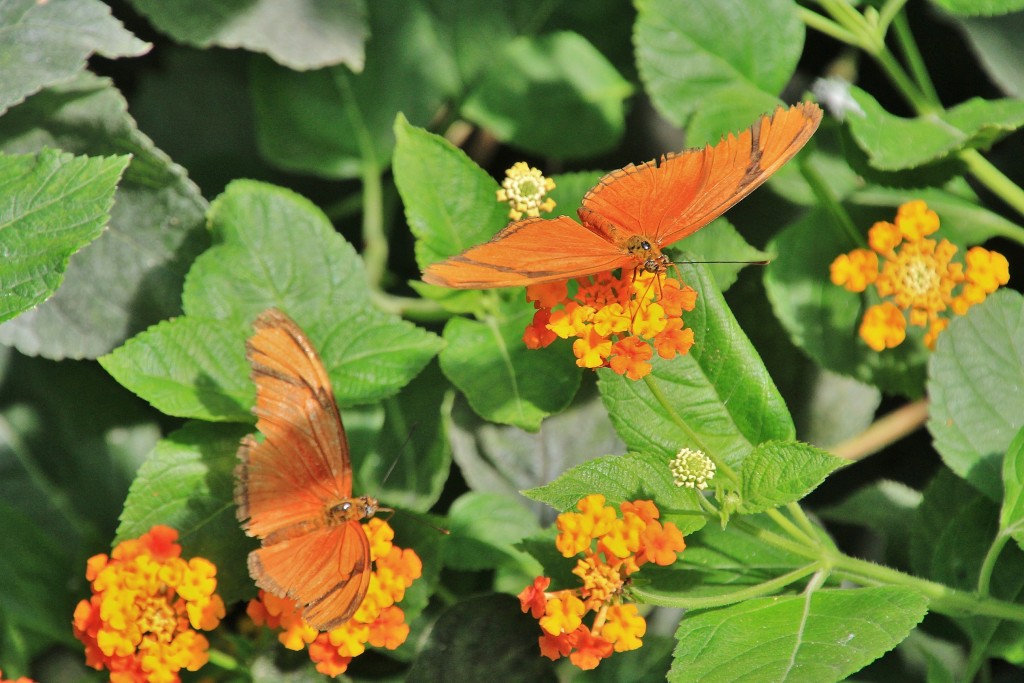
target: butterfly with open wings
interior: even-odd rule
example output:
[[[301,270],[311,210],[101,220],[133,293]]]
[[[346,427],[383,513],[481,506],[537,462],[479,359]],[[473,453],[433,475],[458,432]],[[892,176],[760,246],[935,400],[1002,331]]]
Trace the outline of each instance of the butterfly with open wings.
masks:
[[[737,136],[728,136],[716,145],[672,154],[637,166],[631,164],[604,176],[585,196],[578,212],[581,224],[564,215],[554,219],[532,218],[512,223],[488,241],[426,268],[422,276],[426,283],[455,288],[488,288],[521,286],[569,279],[621,268],[660,273],[671,263],[661,249],[699,230],[752,192],[802,148],[819,125],[823,113],[815,103],[805,102],[765,115]]]

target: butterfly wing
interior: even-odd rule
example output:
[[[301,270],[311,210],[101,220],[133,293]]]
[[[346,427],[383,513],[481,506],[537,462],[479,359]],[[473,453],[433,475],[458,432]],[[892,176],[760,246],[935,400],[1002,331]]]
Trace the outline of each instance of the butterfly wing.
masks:
[[[780,107],[770,116],[766,115],[737,136],[728,136],[716,145],[667,155],[660,160],[629,166],[609,173],[585,196],[580,214],[584,221],[602,229],[609,223],[627,234],[642,235],[662,246],[686,237],[716,218],[749,194],[802,148],[816,129],[821,119],[821,111],[814,103],[804,102],[787,109]]]
[[[250,554],[249,569],[257,585],[277,595],[287,595],[302,605],[338,605],[337,595],[351,597],[357,608],[369,578],[369,551],[365,536],[356,521],[330,527],[325,511],[352,495],[352,476],[346,437],[326,372],[317,354],[301,329],[282,312],[270,308],[254,321],[255,334],[247,341],[247,353],[257,391],[255,408],[257,427],[265,438],[261,443],[247,436],[239,447],[235,494],[239,518],[247,534],[261,538],[263,547]],[[349,528],[355,523],[358,535]]]
[[[612,269],[632,263],[632,259],[606,237],[586,228],[567,216],[554,219],[534,218],[512,223],[489,241],[443,261],[427,266],[422,278],[427,283],[455,288],[486,288],[520,286],[567,279]]]
[[[287,595],[303,606],[303,619],[319,630],[327,631],[342,625],[355,613],[365,596],[370,578],[370,552],[368,539],[359,522],[350,520],[343,525],[320,529],[264,547],[250,554],[248,563],[251,576],[265,577],[260,587],[276,595]]]

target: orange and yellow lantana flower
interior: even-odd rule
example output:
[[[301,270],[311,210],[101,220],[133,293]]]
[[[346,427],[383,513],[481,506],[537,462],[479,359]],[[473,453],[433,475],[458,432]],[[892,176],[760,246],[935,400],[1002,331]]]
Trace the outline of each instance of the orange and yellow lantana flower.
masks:
[[[550,578],[541,576],[519,594],[521,608],[538,620],[542,634],[539,639],[541,654],[554,660],[567,655],[574,665],[585,670],[592,669],[611,654],[640,648],[646,629],[646,622],[635,604],[624,603],[625,591],[633,573],[649,561],[664,566],[674,563],[685,545],[682,533],[672,522],[658,522],[659,511],[651,500],[624,502],[619,506],[620,517],[614,507],[606,506],[603,495],[593,494],[579,501],[576,511],[558,515],[556,545],[562,556],[578,560],[573,572],[580,580],[581,586],[571,589],[549,591]]]
[[[982,301],[1009,279],[1008,261],[1003,255],[976,246],[966,252],[965,264],[953,261],[958,249],[946,239],[936,241],[927,237],[939,230],[939,216],[924,201],[914,200],[899,207],[894,223],[876,222],[868,232],[869,249],[857,249],[839,256],[830,265],[831,282],[853,292],[865,292],[872,284],[883,301],[868,308],[863,317],[859,331],[861,337],[875,352],[896,347],[905,340],[907,324],[926,328],[924,340],[928,348],[934,348],[937,337],[948,324],[951,314],[962,315],[971,306]]]
[[[403,610],[396,604],[404,598],[405,590],[422,574],[422,562],[414,551],[393,545],[394,532],[388,523],[377,517],[362,525],[369,539],[371,560],[374,564],[367,592],[362,603],[348,622],[328,632],[320,632],[302,619],[301,611],[292,600],[275,596],[262,591],[248,605],[247,612],[256,624],[279,630],[278,639],[287,649],[300,650],[308,645],[308,652],[318,671],[329,676],[338,676],[345,672],[353,658],[363,653],[367,644],[393,650],[404,643],[409,633]]]
[[[528,348],[543,348],[558,338],[574,338],[573,348],[577,366],[591,368],[606,367],[633,380],[641,379],[652,371],[651,359],[656,351],[661,358],[670,359],[688,352],[694,341],[693,330],[684,327],[682,312],[694,310],[697,294],[694,289],[664,274],[625,272],[618,276],[606,272],[571,281],[563,281],[527,286],[527,298],[537,309],[532,322],[525,330],[523,339]]]
[[[176,683],[181,669],[196,671],[207,662],[208,640],[198,631],[215,629],[225,614],[224,604],[216,591],[216,566],[205,558],[182,559],[176,530],[165,526],[155,526],[139,538],[123,541],[114,548],[109,557],[105,554],[95,555],[87,561],[86,577],[91,583],[93,595],[90,599],[80,601],[74,613],[73,628],[75,636],[85,644],[87,664],[96,669],[107,669],[113,682]]]

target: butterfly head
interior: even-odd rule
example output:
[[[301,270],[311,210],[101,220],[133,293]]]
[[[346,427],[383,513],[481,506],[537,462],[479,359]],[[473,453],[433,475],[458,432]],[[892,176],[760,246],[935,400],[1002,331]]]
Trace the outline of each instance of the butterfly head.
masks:
[[[671,263],[666,255],[662,254],[660,248],[649,240],[639,235],[631,235],[625,244],[626,251],[640,262],[638,268],[651,273],[663,273]]]

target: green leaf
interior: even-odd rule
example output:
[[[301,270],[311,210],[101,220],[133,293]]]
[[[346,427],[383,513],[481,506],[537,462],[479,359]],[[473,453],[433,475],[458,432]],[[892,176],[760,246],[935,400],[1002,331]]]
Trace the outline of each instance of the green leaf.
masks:
[[[677,525],[685,535],[703,527],[705,521],[700,513],[702,509],[697,497],[701,494],[695,490],[675,485],[665,457],[656,454],[630,453],[625,455],[595,458],[564,472],[552,483],[522,492],[528,497],[545,503],[562,512],[573,509],[580,500],[591,494],[603,494],[609,505],[617,505],[624,501],[653,500],[663,514]]]
[[[521,36],[510,41],[497,53],[481,77],[479,85],[469,93],[461,109],[462,116],[487,129],[500,140],[525,150],[550,157],[573,158],[591,156],[616,147],[624,129],[624,101],[632,92],[632,87],[588,40],[573,32],[560,32],[538,37]]]
[[[344,63],[356,72],[362,69],[364,57],[363,49],[367,34],[364,16],[365,6],[363,0],[226,0],[213,4],[199,0],[129,0],[134,9],[148,18],[153,25],[179,42],[203,48],[214,46],[246,49],[267,54],[280,64],[296,70],[312,69]]]
[[[737,467],[759,442],[771,440],[793,440],[794,428],[785,404],[757,354],[704,269],[684,265],[679,268],[684,281],[699,292],[695,309],[684,315],[685,326],[695,330],[695,344],[688,354],[668,361],[655,357],[652,373],[642,381],[632,381],[609,370],[599,370],[599,385],[606,407],[619,434],[631,450],[670,457],[684,446],[709,452],[730,466]]]
[[[999,508],[969,483],[942,467],[925,490],[923,500],[913,521],[911,544],[911,567],[915,574],[966,591],[976,591],[982,565],[998,532]],[[1016,663],[1024,662],[1020,645],[1024,640],[1024,627],[1018,622],[981,617],[962,616],[955,620],[973,642],[983,647],[990,656],[1007,658]],[[993,597],[1018,603],[1024,595],[1024,555],[1018,546],[1011,544],[1003,549],[992,574],[990,592]]]
[[[255,394],[244,357],[244,340],[253,334],[248,321],[273,305],[287,312],[310,337],[332,379],[336,399],[342,406],[379,400],[394,394],[414,377],[437,352],[441,341],[434,335],[396,317],[379,312],[369,304],[363,266],[354,250],[333,228],[323,213],[307,200],[282,188],[252,181],[236,181],[210,206],[209,221],[219,243],[198,258],[188,276],[182,301],[186,316],[160,324],[100,360],[124,385],[169,414],[211,420],[251,420],[247,413]]]
[[[442,137],[411,125],[400,113],[393,124],[396,143],[393,159],[395,182],[403,201],[407,222],[416,240],[416,261],[421,268],[489,239],[507,223],[508,206],[495,200],[499,185],[464,153]]]
[[[116,542],[140,536],[155,525],[167,525],[178,530],[184,557],[204,556],[217,566],[217,591],[228,605],[255,593],[246,568],[245,554],[256,547],[256,542],[246,537],[240,528],[233,499],[234,473],[240,439],[246,434],[246,428],[235,425],[213,425],[193,422],[172,433],[158,443],[135,479],[125,502]]]
[[[519,491],[548,483],[554,475],[603,453],[624,451],[624,446],[615,433],[607,414],[593,389],[593,384],[588,382],[569,408],[544,420],[538,433],[530,433],[516,427],[497,425],[484,421],[467,407],[464,401],[457,401],[453,407],[449,429],[453,455],[465,480],[471,490],[519,495]],[[538,512],[544,508],[535,505]]]
[[[791,78],[803,49],[804,25],[793,0],[774,0],[752,3],[741,0],[703,0],[681,3],[670,0],[642,0],[638,4],[638,15],[634,36],[637,62],[641,78],[657,110],[670,121],[681,127],[697,112],[721,98],[728,103],[729,112],[723,133],[738,123],[740,127],[750,125],[756,116],[774,107],[777,95]]]
[[[371,41],[367,44],[366,67],[359,75],[342,66],[304,73],[294,72],[266,60],[254,60],[251,78],[259,147],[268,160],[283,168],[333,178],[357,178],[366,169],[376,172],[388,166],[394,142],[392,126],[399,111],[415,124],[425,125],[431,121],[455,87],[455,70],[421,0],[373,0],[370,21]]]
[[[463,0],[431,0],[428,4],[428,9],[434,16],[434,23],[442,38],[442,44],[450,51],[459,74],[462,90],[478,81],[482,72],[494,62],[494,58],[517,33],[515,15],[518,10],[533,11],[528,3],[511,4],[467,2]],[[534,21],[531,16],[526,22]]]
[[[1000,525],[1001,533],[1009,533],[1020,546],[1024,549],[1024,429],[1020,429],[1006,453],[1003,464],[1003,476],[1004,498],[1000,515]]]
[[[517,599],[506,595],[489,595],[469,599],[447,608],[436,621],[405,679],[410,683],[447,680],[454,681],[492,680],[513,683],[553,683],[557,681],[551,661],[539,655],[537,642],[540,632],[536,620],[521,611]]]
[[[0,185],[3,189],[7,206],[0,220],[0,251],[4,256],[0,269],[0,321],[10,319],[41,303],[52,295],[60,285],[70,257],[101,234],[108,219],[115,189],[129,160],[126,156],[102,158],[75,157],[46,149],[37,155],[0,155]]]
[[[928,391],[931,401],[928,429],[945,464],[993,500],[1002,498],[1000,475],[1002,459],[1024,422],[1024,397],[1018,389],[1024,385],[1024,296],[1009,290],[1001,290],[953,321],[940,336],[928,367]]]
[[[686,250],[681,256],[674,257],[675,262],[703,262],[707,270],[711,273],[718,288],[722,291],[727,291],[736,280],[740,271],[752,262],[770,260],[771,254],[751,246],[726,218],[719,218],[677,244],[671,250],[673,254],[680,250]]]
[[[502,494],[471,492],[462,495],[452,503],[448,513],[448,528],[451,535],[446,544],[444,564],[454,570],[477,571],[505,566],[518,569],[527,581],[541,573],[540,565],[528,555],[514,547],[515,543],[539,531],[538,523],[518,498]]]
[[[543,418],[564,409],[574,397],[580,381],[580,369],[575,366],[570,352],[560,343],[536,350],[528,349],[522,341],[523,331],[532,319],[534,308],[522,300],[510,302],[501,300],[499,311],[481,321],[457,317],[446,323],[443,336],[447,346],[440,353],[441,368],[450,381],[465,394],[469,403],[480,416],[490,421],[517,426],[530,431],[537,431]]]
[[[897,348],[875,353],[858,335],[862,315],[868,304],[864,295],[853,293],[831,283],[829,279],[829,266],[837,256],[855,247],[829,213],[816,209],[783,230],[768,244],[768,249],[779,256],[765,270],[764,280],[766,292],[777,317],[794,343],[825,368],[876,386],[883,390],[915,397],[922,393],[925,364],[928,354],[915,327],[908,328],[908,339]],[[865,217],[862,223],[869,226],[871,219]]]
[[[381,421],[372,432],[374,442],[364,450],[356,451],[353,435],[349,433],[357,482],[361,485],[361,490],[370,491],[387,505],[422,512],[427,511],[438,501],[450,473],[452,457],[444,429],[444,406],[449,405],[451,391],[436,365],[432,363],[418,375],[396,396],[384,399],[381,405]],[[343,416],[347,426],[354,411],[348,410]],[[439,406],[438,411],[425,411],[423,406]]]
[[[1004,93],[1017,98],[1024,97],[1024,75],[1019,68],[1024,53],[1017,38],[1024,29],[1024,13],[1018,12],[1010,15],[990,17],[961,17],[951,18],[951,22],[960,29],[989,78],[1002,89]],[[1024,0],[1018,0],[1018,4],[1024,7]]]
[[[982,15],[986,16],[1001,15],[1024,9],[1024,0],[931,0],[937,5],[954,14],[966,16],[973,16]]]
[[[57,147],[77,154],[106,155],[129,153],[133,156],[115,193],[108,229],[70,261],[63,286],[51,299],[0,328],[0,341],[18,348],[22,353],[53,358],[95,358],[152,324],[180,313],[180,291],[187,268],[210,241],[204,225],[205,200],[186,174],[140,132],[127,112],[127,103],[109,81],[85,73],[68,82],[45,90],[9,111],[0,121],[0,148],[8,152],[35,152],[46,147]]]
[[[826,683],[843,680],[899,644],[927,613],[927,598],[901,587],[879,587],[847,590],[819,590],[806,595],[756,599],[722,609],[686,615],[676,633],[678,643],[668,679],[671,683],[755,680],[783,680],[790,682]]]
[[[137,335],[115,350],[99,359],[100,364],[121,384],[167,415],[211,420],[248,422],[252,420],[249,409],[255,399],[255,387],[248,378],[249,368],[244,356],[244,345],[248,334],[242,325],[226,325],[218,319],[187,316],[162,322]]]
[[[1001,137],[1024,125],[1024,101],[1006,99],[1000,100],[984,100],[976,97],[937,114],[907,119],[891,115],[869,94],[855,86],[851,86],[851,93],[863,110],[864,115],[851,114],[847,119],[852,134],[858,145],[868,156],[872,167],[884,170],[910,169],[940,160],[965,149],[986,148]]]
[[[139,40],[124,28],[120,21],[112,17],[109,5],[97,0],[73,0],[65,2],[39,2],[35,0],[11,0],[0,5],[0,24],[4,29],[0,36],[0,64],[4,65],[4,77],[0,85],[0,113],[43,88],[66,80],[85,68],[87,59],[95,53],[111,59],[126,56],[140,56],[150,49],[150,44]]]
[[[830,473],[850,462],[807,444],[776,442],[759,443],[744,460],[741,472],[741,497],[740,511],[746,513],[760,512],[799,500],[816,488]]]

